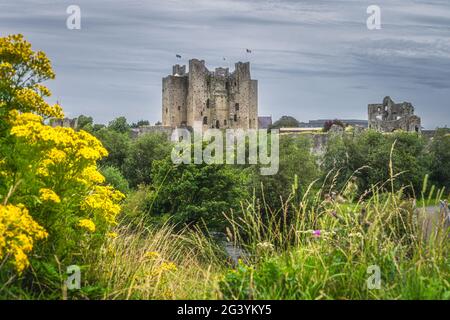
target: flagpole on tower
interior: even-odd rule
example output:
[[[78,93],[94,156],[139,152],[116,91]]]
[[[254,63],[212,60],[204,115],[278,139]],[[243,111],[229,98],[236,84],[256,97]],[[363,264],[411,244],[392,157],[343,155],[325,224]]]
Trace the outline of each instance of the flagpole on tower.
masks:
[[[246,61],[249,61],[249,54],[253,53],[251,52],[253,51],[247,48],[245,49],[246,51]]]

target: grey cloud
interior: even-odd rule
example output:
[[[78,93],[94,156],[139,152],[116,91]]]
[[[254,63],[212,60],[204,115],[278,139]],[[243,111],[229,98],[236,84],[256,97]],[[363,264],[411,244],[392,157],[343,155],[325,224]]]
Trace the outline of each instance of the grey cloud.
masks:
[[[210,68],[221,65],[233,68],[234,62],[249,59],[252,64],[252,73],[260,82],[260,113],[271,114],[276,118],[284,114],[291,114],[302,120],[322,117],[365,117],[367,103],[379,101],[388,94],[399,100],[414,102],[427,127],[449,124],[448,105],[450,94],[450,20],[450,4],[446,0],[377,0],[382,9],[383,30],[369,32],[365,26],[367,6],[373,3],[368,0],[282,0],[278,1],[244,0],[186,0],[75,1],[82,9],[82,31],[70,31],[65,28],[66,7],[74,1],[18,0],[0,4],[0,34],[21,32],[31,41],[34,47],[46,51],[52,59],[58,78],[50,84],[54,92],[54,99],[61,99],[68,115],[74,116],[84,112],[93,115],[97,121],[106,122],[119,115],[124,115],[133,121],[143,118],[156,122],[161,116],[161,78],[170,72],[173,63],[187,63],[187,59],[195,57],[205,59]],[[251,48],[254,53],[247,55],[244,48]],[[174,54],[181,54],[183,59],[177,60]]]

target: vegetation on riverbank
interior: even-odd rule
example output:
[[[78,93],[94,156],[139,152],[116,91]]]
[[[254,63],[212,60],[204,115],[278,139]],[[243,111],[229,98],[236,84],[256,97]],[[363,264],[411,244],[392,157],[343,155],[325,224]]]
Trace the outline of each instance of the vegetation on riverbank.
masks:
[[[448,198],[450,154],[449,129],[439,129],[431,142],[416,133],[397,132],[387,135],[371,131],[334,136],[323,156],[313,155],[310,140],[303,135],[297,137],[283,136],[280,142],[280,167],[277,176],[261,176],[256,165],[175,165],[170,161],[171,144],[163,134],[149,134],[133,139],[126,118],[114,119],[108,126],[94,124],[92,118],[81,116],[75,129],[48,126],[48,118],[63,117],[61,106],[46,103],[51,92],[41,83],[55,77],[49,61],[43,52],[34,52],[21,35],[0,38],[0,299],[11,299],[450,299],[450,255],[447,230],[440,219],[424,234],[427,215],[422,208],[438,206],[441,199]],[[76,265],[80,268],[80,288],[71,288],[67,282],[67,267]],[[227,251],[221,238],[226,238],[227,245],[239,248],[242,253],[238,262]]]

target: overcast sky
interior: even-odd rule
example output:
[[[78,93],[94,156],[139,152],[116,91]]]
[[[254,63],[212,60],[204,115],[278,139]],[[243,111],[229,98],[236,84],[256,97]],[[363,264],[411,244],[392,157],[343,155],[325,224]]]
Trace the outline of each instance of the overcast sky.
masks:
[[[67,116],[72,117],[82,114],[91,115],[98,122],[105,123],[118,116],[124,115],[131,121],[146,119],[153,123],[161,119],[161,78],[171,73],[171,66],[176,63],[187,63],[190,58],[204,59],[210,71],[219,66],[233,67],[236,61],[251,61],[252,78],[259,80],[259,115],[271,115],[276,119],[283,115],[291,115],[302,121],[321,118],[367,118],[367,104],[381,102],[384,96],[389,95],[397,102],[408,101],[413,103],[426,129],[450,124],[450,0],[284,0],[280,1],[244,0],[134,0],[121,1],[65,0],[0,0],[0,35],[23,33],[35,49],[44,50],[52,60],[58,78],[48,83],[57,99],[62,103]],[[380,5],[382,30],[369,31],[366,25],[367,7],[372,4]],[[73,3],[81,8],[81,30],[66,29],[67,7]],[[246,48],[252,49],[251,55],[246,53]],[[176,54],[182,55],[182,59],[176,59]]]

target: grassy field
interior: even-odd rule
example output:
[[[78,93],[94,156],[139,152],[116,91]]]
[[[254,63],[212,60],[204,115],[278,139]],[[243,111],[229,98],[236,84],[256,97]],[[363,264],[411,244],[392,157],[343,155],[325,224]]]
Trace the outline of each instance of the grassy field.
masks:
[[[109,239],[98,253],[92,254],[87,248],[85,253],[91,267],[86,271],[88,279],[84,290],[85,298],[112,299],[446,299],[450,299],[450,264],[448,235],[442,225],[442,221],[436,221],[431,233],[426,233],[424,214],[415,204],[413,200],[405,198],[403,190],[390,193],[381,193],[374,189],[372,196],[359,202],[333,201],[322,201],[320,193],[306,195],[298,204],[288,198],[278,210],[273,210],[256,201],[250,201],[242,205],[242,214],[232,213],[227,215],[230,226],[227,230],[227,240],[245,252],[236,265],[206,231],[187,229],[177,231],[168,224],[157,228],[148,228],[142,222],[124,223],[117,229],[117,237]],[[380,272],[380,283],[374,280],[374,270]]]

